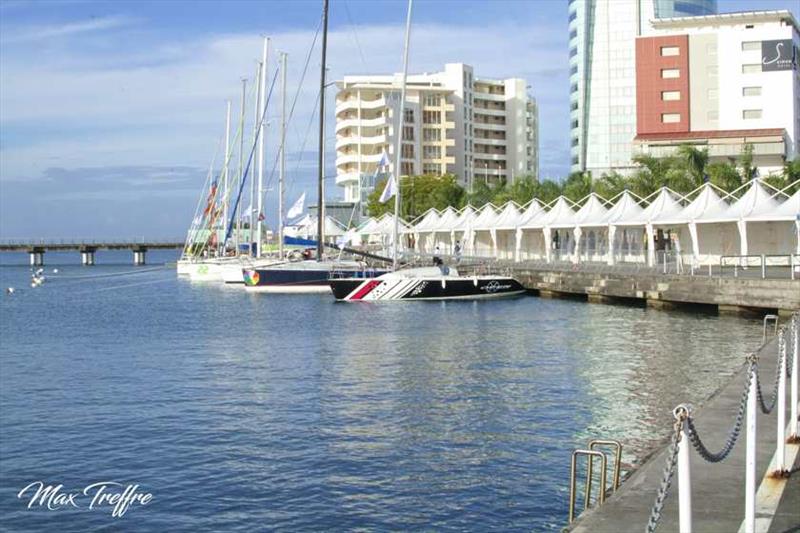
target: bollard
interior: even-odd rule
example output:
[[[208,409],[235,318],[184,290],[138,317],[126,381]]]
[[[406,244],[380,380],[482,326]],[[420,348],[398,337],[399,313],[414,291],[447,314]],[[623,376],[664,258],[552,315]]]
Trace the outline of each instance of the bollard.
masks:
[[[681,404],[674,409],[673,416],[681,423],[680,437],[678,445],[678,482],[679,504],[679,529],[680,533],[691,533],[692,529],[692,508],[691,485],[690,456],[691,443],[689,441],[686,430],[686,420],[690,414],[691,407],[687,405]]]
[[[800,313],[793,313],[791,323],[792,337],[792,345],[793,356],[792,360],[791,389],[790,397],[791,401],[790,434],[790,438],[795,442],[798,438],[798,415],[797,411],[798,401],[798,357],[800,357]]]
[[[746,488],[745,499],[745,512],[744,529],[745,533],[755,533],[755,506],[756,484],[756,422],[757,380],[755,363],[757,362],[757,357],[754,353],[748,356],[750,377],[750,383],[747,401],[746,422],[746,453],[745,484]]]
[[[782,326],[778,333],[779,369],[778,397],[777,428],[776,465],[775,474],[783,474],[787,470],[784,468],[785,458],[785,448],[786,440],[785,436],[786,416],[785,402],[786,376],[786,355],[785,328]]]

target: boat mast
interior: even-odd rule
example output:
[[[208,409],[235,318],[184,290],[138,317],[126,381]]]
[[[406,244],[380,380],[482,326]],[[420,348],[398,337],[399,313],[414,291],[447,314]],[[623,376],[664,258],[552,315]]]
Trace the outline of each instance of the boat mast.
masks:
[[[323,216],[323,211],[324,193],[323,189],[324,169],[324,118],[325,110],[324,106],[325,100],[324,96],[326,77],[327,29],[328,31],[328,0],[323,0],[323,30],[321,56],[320,97],[320,107],[318,159],[318,213],[317,236],[317,261],[322,261],[324,236],[323,229],[324,225]]]
[[[247,79],[242,77],[242,85],[241,106],[240,115],[239,136],[240,140],[239,157],[239,186],[241,189],[244,179],[244,119],[245,109],[246,89]],[[236,226],[236,235],[234,240],[236,248],[236,255],[239,255],[239,241],[242,224],[242,214],[243,210],[239,209]]]
[[[227,236],[228,230],[228,216],[229,194],[229,173],[230,151],[230,129],[231,107],[231,100],[226,100],[226,122],[225,145],[225,150],[223,174],[223,235]],[[222,253],[224,256],[226,251],[223,246]],[[223,244],[224,246],[224,237],[223,239]]]
[[[266,91],[266,80],[268,73],[267,63],[269,42],[269,38],[265,38],[262,53],[262,70],[260,92],[259,114],[260,120],[260,131],[258,153],[258,189],[256,222],[257,226],[256,239],[256,256],[260,257],[262,254],[262,224],[260,219],[263,212],[263,175],[264,159],[265,129]]]
[[[395,173],[396,186],[394,212],[393,245],[393,269],[397,270],[397,253],[399,246],[398,236],[399,231],[400,185],[401,163],[401,154],[404,118],[404,109],[406,90],[406,84],[408,65],[408,57],[412,6],[413,0],[409,0],[408,4],[405,36],[402,80],[396,136]]]
[[[261,86],[262,66],[261,62],[257,62],[255,81],[255,86],[253,136],[253,148],[257,145],[258,138],[260,129],[259,125],[260,119],[260,94]],[[257,184],[255,179],[251,178],[250,199],[248,233],[248,249],[251,256],[255,255],[254,240],[254,232],[256,202],[256,196],[257,192],[256,187]]]
[[[287,53],[280,52],[281,87],[282,91],[281,104],[280,152],[279,169],[279,257],[283,258],[284,254],[284,189],[285,167],[286,119],[286,73]]]

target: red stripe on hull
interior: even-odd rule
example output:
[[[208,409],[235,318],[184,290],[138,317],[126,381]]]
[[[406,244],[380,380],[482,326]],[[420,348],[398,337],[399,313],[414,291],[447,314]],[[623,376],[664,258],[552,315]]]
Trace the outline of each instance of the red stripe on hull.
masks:
[[[360,300],[369,293],[377,286],[382,282],[376,280],[372,280],[367,283],[352,296],[347,299],[354,300]]]

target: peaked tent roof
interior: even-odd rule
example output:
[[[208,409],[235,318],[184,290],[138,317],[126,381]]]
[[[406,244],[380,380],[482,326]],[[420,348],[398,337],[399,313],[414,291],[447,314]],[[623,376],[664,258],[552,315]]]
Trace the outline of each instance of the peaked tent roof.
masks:
[[[451,206],[442,211],[439,219],[431,229],[432,231],[441,232],[449,232],[459,217],[458,212]]]
[[[721,215],[728,208],[728,204],[715,192],[710,183],[706,183],[696,198],[673,217],[666,219],[660,219],[656,222],[660,224],[674,223],[672,224],[683,224],[696,221],[703,219],[712,218]]]
[[[639,214],[628,219],[620,220],[613,225],[628,226],[642,226],[651,223],[656,223],[660,220],[668,220],[673,219],[683,210],[683,206],[675,199],[673,195],[667,187],[662,187],[658,195]]]
[[[291,236],[305,235],[306,236],[317,236],[317,217],[306,215],[297,223],[286,227],[287,234]],[[324,234],[327,236],[337,236],[344,235],[346,230],[343,225],[330,216],[326,215],[324,222]]]
[[[422,219],[414,225],[412,231],[415,232],[421,232],[430,231],[436,224],[439,220],[440,216],[438,211],[434,208],[430,208],[422,217]]]
[[[358,234],[367,234],[372,235],[376,234],[385,235],[391,235],[394,230],[394,215],[390,213],[386,213],[381,218],[374,220],[372,224],[366,224],[358,230]],[[399,231],[402,232],[408,231],[409,225],[401,219],[399,221]]]
[[[626,189],[619,197],[616,202],[601,221],[602,225],[613,224],[617,222],[631,219],[639,215],[643,212],[642,208],[630,192]]]
[[[476,210],[472,206],[468,205],[469,206],[464,207],[459,215],[459,216],[451,228],[451,231],[463,231],[471,227],[473,222],[476,217]]]
[[[745,220],[764,221],[795,221],[800,220],[800,190],[798,190],[788,199],[779,205],[771,212],[748,216]]]
[[[770,193],[759,180],[753,180],[746,193],[729,207],[721,214],[715,217],[703,217],[697,222],[734,221],[751,216],[755,216],[772,212],[779,206],[779,202],[772,198]]]
[[[520,214],[520,218],[518,226],[523,226],[532,220],[537,216],[545,212],[544,208],[538,199],[532,199],[527,205],[526,209]]]
[[[522,227],[527,228],[539,228],[552,225],[561,221],[571,220],[574,218],[575,212],[569,205],[565,196],[559,196],[548,211],[544,212],[539,216],[534,217],[534,219],[528,222]]]
[[[509,201],[498,214],[492,224],[489,228],[475,226],[478,229],[515,229],[520,221],[521,214],[517,206],[513,201]]]
[[[488,229],[493,226],[494,221],[497,219],[498,214],[494,205],[490,203],[487,203],[479,210],[475,218],[472,222],[472,227],[475,229]]]
[[[559,220],[550,225],[553,227],[563,227],[586,226],[599,225],[600,221],[606,216],[608,210],[603,204],[599,196],[595,193],[591,193],[588,197],[587,201],[581,207],[571,218],[565,218],[563,221]]]

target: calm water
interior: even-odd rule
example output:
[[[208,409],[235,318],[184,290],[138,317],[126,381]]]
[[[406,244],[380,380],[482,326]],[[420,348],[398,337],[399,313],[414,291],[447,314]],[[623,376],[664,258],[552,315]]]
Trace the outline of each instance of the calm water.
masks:
[[[337,304],[325,296],[247,295],[242,290],[177,280],[173,269],[152,264],[174,257],[150,252],[151,265],[134,271],[128,254],[98,254],[99,267],[74,266],[77,254],[47,254],[48,272],[63,262],[42,288],[26,290],[27,267],[0,267],[2,287],[17,286],[17,294],[0,296],[0,516],[5,530],[291,530],[550,530],[566,523],[569,454],[591,437],[620,438],[625,444],[627,461],[633,461],[668,433],[672,407],[683,400],[697,403],[725,380],[761,338],[757,321],[533,298],[474,303]],[[137,485],[154,496],[152,502],[113,519],[110,509],[60,509],[28,508],[16,493],[37,479],[75,491],[101,480]],[[1,261],[24,262],[27,258],[7,255]]]

